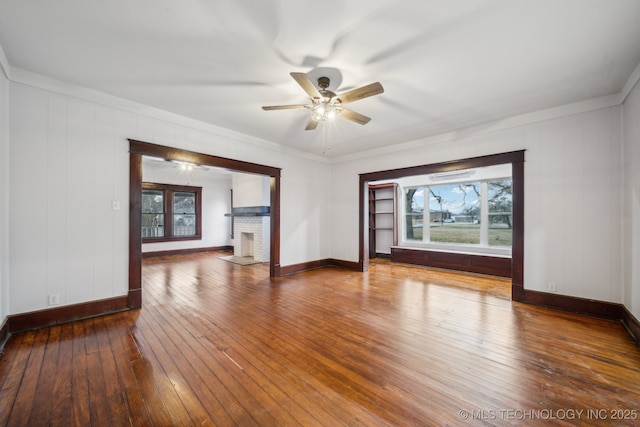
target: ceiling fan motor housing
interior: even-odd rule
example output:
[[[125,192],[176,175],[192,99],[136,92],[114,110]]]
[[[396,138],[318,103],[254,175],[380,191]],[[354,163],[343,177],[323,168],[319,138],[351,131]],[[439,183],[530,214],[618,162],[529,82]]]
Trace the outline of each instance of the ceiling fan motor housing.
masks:
[[[317,81],[318,82],[318,86],[319,88],[324,90],[328,88],[330,84],[330,79],[327,77],[319,77]]]

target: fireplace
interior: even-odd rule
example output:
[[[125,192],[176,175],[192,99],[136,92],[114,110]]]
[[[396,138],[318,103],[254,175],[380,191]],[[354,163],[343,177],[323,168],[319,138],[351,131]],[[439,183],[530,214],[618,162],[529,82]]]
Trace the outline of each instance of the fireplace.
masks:
[[[256,262],[269,262],[270,258],[270,211],[269,206],[252,207],[234,208],[232,213],[228,215],[233,217],[234,235],[233,243],[234,249],[234,256],[243,257],[252,256]]]
[[[245,257],[254,257],[254,233],[242,232],[240,239],[240,256]]]

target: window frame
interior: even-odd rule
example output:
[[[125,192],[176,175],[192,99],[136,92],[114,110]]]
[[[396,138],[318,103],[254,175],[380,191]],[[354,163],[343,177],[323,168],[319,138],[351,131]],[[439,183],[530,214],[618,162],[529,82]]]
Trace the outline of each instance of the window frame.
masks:
[[[142,182],[142,191],[149,190],[164,191],[164,236],[158,237],[142,237],[142,243],[154,243],[172,241],[202,240],[202,187],[186,186],[182,185],[166,184],[147,182]],[[173,224],[174,226],[174,193],[195,193],[195,234],[187,236],[181,235],[174,235]]]

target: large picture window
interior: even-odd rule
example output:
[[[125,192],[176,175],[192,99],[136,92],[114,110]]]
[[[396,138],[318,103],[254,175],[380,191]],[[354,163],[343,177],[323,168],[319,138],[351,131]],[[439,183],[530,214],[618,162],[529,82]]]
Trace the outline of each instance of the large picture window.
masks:
[[[465,250],[471,248],[474,252],[509,253],[512,245],[512,178],[504,175],[505,168],[493,167],[462,171],[458,171],[454,174],[437,174],[413,177],[405,182],[400,181],[404,198],[403,245]]]
[[[201,239],[201,187],[180,186],[152,183],[142,183],[142,233],[143,243],[160,242],[158,241],[190,240]]]

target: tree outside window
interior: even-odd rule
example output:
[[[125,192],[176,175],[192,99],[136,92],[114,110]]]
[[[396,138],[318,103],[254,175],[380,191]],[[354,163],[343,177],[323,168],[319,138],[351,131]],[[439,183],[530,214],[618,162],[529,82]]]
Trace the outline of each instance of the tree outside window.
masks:
[[[173,234],[176,236],[191,236],[196,234],[196,194],[192,192],[174,192],[173,197],[173,218],[174,222],[173,227]]]
[[[507,180],[489,181],[487,185],[488,187],[488,219],[489,237],[488,244],[491,246],[511,246],[512,242],[512,180]]]
[[[512,179],[499,179],[484,181],[473,181],[460,183],[414,187],[405,189],[405,240],[427,243],[466,245],[477,245],[509,248],[512,243]]]
[[[475,214],[480,209],[481,187],[479,182],[467,183],[429,187],[430,242],[465,244],[480,244],[480,227]]]
[[[424,188],[411,188],[406,190],[405,197],[405,214],[406,236],[406,240],[412,240],[423,241],[424,198]]]

